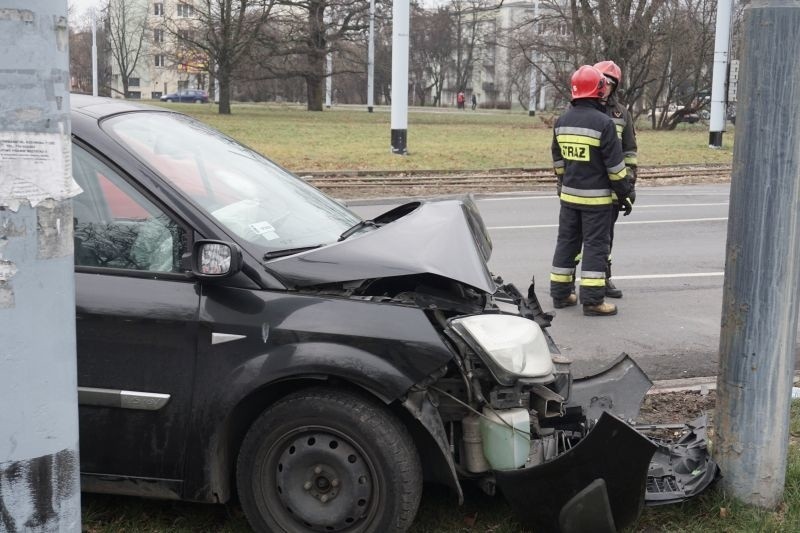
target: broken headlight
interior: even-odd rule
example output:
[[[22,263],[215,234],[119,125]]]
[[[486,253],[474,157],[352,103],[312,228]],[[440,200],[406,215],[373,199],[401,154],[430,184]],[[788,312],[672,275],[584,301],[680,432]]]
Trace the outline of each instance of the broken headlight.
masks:
[[[514,315],[492,314],[485,314],[451,319],[450,324],[453,329],[482,359],[499,383],[503,385],[512,385],[519,378],[531,379],[541,382],[551,381],[553,377],[553,365],[548,345],[540,326],[531,320]]]

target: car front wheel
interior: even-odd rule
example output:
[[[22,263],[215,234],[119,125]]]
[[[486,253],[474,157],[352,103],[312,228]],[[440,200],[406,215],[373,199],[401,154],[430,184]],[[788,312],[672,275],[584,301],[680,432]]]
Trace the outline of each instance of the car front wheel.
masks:
[[[169,103],[171,103],[174,101],[170,98],[167,98],[165,101]]]
[[[270,407],[251,426],[241,447],[237,462],[237,483],[241,504],[252,527],[258,532],[403,532],[411,525],[420,501],[422,478],[420,462],[413,442],[405,427],[381,404],[353,393],[317,388],[291,394]]]
[[[197,104],[200,104],[204,102],[200,99],[195,99],[195,101],[193,101]]]

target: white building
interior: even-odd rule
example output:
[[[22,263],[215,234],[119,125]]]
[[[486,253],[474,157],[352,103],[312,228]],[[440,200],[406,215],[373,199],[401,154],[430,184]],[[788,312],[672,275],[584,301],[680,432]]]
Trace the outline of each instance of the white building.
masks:
[[[189,52],[183,42],[198,27],[198,16],[191,0],[110,0],[109,15],[113,26],[115,19],[127,27],[132,49],[136,49],[141,35],[141,46],[135,68],[129,78],[128,94],[124,96],[133,99],[158,99],[163,95],[187,88],[207,89],[208,79],[206,61],[200,54]],[[112,52],[110,57],[112,73],[112,95],[116,98],[123,98],[123,87],[119,63]],[[114,9],[126,11],[125,16],[120,16],[121,12],[114,13]],[[115,45],[113,38],[111,44]]]

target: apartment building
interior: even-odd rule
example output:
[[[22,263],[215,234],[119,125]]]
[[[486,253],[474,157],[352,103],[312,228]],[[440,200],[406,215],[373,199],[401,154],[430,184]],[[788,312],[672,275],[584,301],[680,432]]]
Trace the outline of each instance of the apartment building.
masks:
[[[192,51],[187,42],[199,25],[198,14],[192,0],[111,0],[109,8],[110,24],[126,32],[126,39],[111,39],[112,48],[117,43],[126,46],[131,57],[135,57],[135,49],[139,50],[134,70],[128,79],[128,92],[124,94],[119,61],[110,53],[112,79],[112,93],[115,98],[144,99],[158,99],[162,96],[183,89],[208,89],[208,69],[206,60],[202,55]]]

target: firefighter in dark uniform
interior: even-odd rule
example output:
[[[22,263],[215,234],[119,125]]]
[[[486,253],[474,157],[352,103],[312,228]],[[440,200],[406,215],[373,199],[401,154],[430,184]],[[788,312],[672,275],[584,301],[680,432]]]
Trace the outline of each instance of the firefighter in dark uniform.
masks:
[[[637,145],[633,119],[626,107],[619,102],[616,96],[616,90],[622,78],[621,68],[609,59],[595,64],[594,67],[602,72],[612,86],[606,99],[601,101],[606,107],[606,112],[614,121],[617,135],[621,140],[624,159],[627,169],[627,175],[632,187],[629,197],[632,203],[635,202],[635,184],[637,176]],[[606,296],[612,298],[622,298],[622,291],[614,286],[611,280],[611,250],[607,265]],[[611,195],[614,201],[612,213],[612,219],[610,235],[610,251],[613,247],[614,235],[614,226],[619,216],[620,208],[616,195]]]
[[[573,74],[571,82],[572,106],[555,122],[552,154],[559,185],[560,208],[558,238],[551,273],[551,294],[556,308],[577,305],[577,298],[573,291],[575,276],[575,258],[583,246],[580,295],[584,316],[608,316],[617,314],[616,305],[604,303],[612,214],[612,191],[622,200],[621,205],[626,215],[630,213],[632,205],[628,197],[631,190],[621,146],[613,120],[606,114],[601,99],[607,97],[610,86],[602,73],[593,66],[584,65]]]

